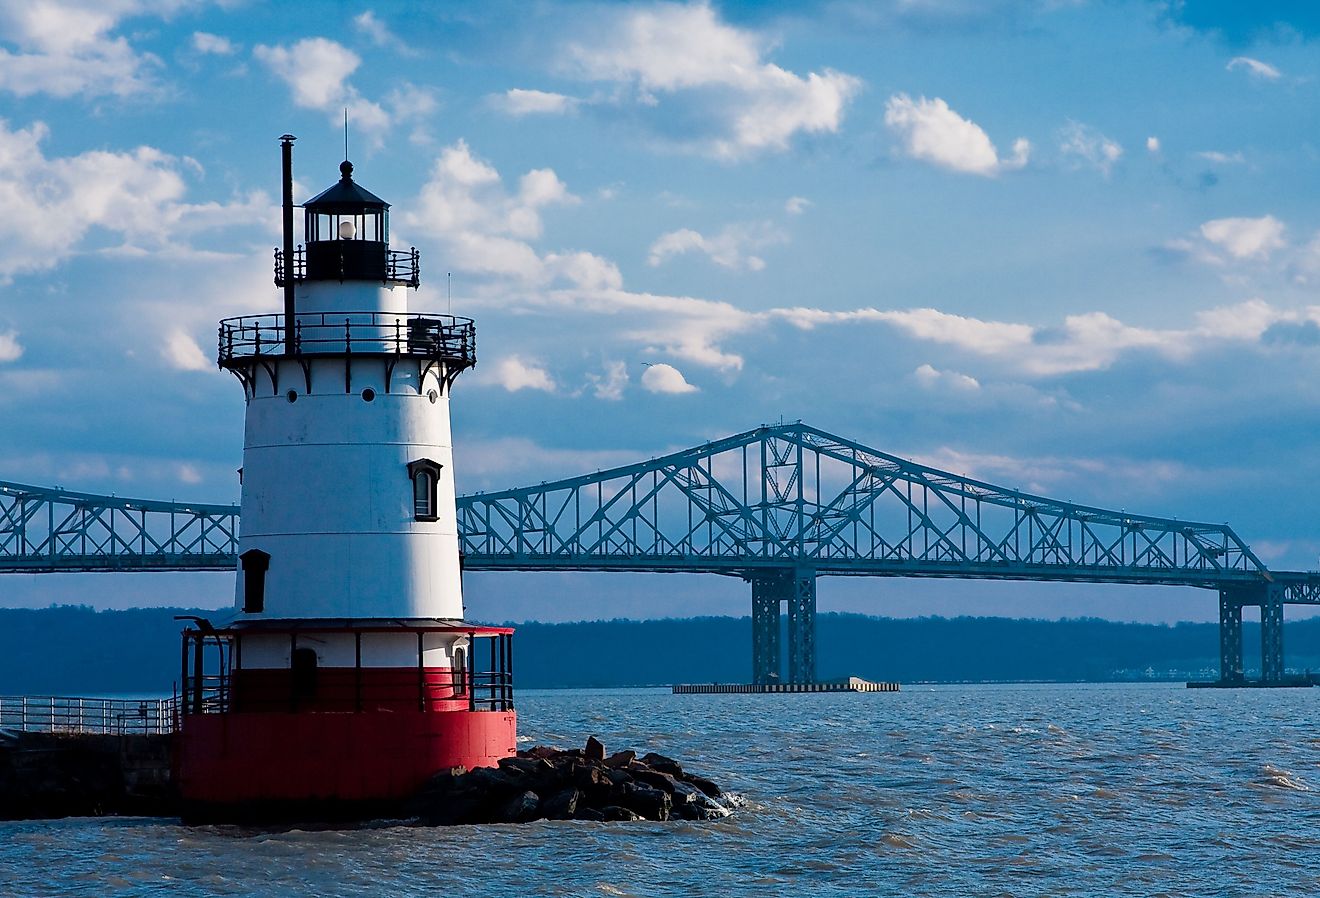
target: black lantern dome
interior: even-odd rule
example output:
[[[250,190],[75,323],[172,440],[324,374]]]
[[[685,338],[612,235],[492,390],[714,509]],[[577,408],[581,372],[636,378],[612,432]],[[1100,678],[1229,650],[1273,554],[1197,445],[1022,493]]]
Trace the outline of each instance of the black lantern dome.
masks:
[[[418,254],[415,247],[408,252],[390,251],[389,246],[388,203],[353,181],[353,164],[347,160],[340,164],[341,180],[302,205],[305,215],[305,257],[296,260],[295,279],[299,281],[332,280],[336,281],[365,280],[397,285],[418,286]],[[281,266],[277,266],[277,283],[282,283]]]

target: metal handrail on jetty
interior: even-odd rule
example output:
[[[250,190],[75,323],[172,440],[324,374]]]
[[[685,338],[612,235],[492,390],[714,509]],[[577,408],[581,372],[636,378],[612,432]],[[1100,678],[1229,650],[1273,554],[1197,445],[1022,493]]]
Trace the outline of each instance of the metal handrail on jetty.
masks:
[[[178,703],[176,698],[154,699],[122,699],[52,696],[0,696],[0,730],[68,734],[136,735],[166,735],[175,731]]]

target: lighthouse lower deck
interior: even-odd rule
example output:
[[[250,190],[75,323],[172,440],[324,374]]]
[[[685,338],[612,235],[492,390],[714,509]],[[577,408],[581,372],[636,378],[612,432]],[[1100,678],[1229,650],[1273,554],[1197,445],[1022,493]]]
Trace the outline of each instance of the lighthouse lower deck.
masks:
[[[436,772],[493,765],[516,752],[516,715],[513,707],[511,630],[448,622],[383,622],[286,621],[222,630],[203,626],[183,632],[181,701],[175,763],[186,816],[193,820],[284,818],[310,808],[318,818],[387,811],[415,793]],[[403,648],[412,645],[411,664],[400,664]]]

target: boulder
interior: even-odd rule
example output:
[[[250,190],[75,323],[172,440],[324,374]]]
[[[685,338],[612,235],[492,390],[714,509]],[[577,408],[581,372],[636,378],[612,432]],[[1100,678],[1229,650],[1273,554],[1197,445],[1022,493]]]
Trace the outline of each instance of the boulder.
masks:
[[[584,756],[587,760],[592,761],[603,762],[605,758],[605,750],[604,745],[593,736],[589,736],[584,751]]]
[[[670,794],[675,791],[675,780],[668,775],[649,768],[633,766],[626,770],[636,782],[645,784]]]
[[[602,809],[601,813],[604,821],[610,822],[619,821],[636,821],[644,818],[628,808],[620,806],[609,806]]]
[[[516,795],[505,803],[494,822],[513,823],[524,823],[538,818],[541,802],[540,797],[534,792],[529,790]]]
[[[662,821],[669,819],[672,802],[668,794],[656,788],[640,783],[630,783],[624,786],[622,793],[622,805],[647,820]]]
[[[683,770],[676,760],[655,753],[648,753],[640,759],[644,764],[653,769],[677,778],[683,776]]]
[[[604,759],[604,766],[611,768],[626,768],[636,757],[636,752],[631,750],[624,750],[615,753]]]
[[[603,822],[607,819],[601,811],[591,807],[579,806],[575,811],[573,819],[594,822]]]
[[[564,820],[573,818],[583,794],[580,790],[573,788],[560,791],[542,802],[540,808],[540,815],[550,820]]]

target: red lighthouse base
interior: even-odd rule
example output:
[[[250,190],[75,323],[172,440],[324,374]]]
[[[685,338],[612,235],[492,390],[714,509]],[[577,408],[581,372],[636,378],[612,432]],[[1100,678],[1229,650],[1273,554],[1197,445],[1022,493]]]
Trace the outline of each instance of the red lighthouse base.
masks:
[[[178,744],[179,787],[188,821],[288,819],[303,816],[342,818],[387,813],[407,800],[436,772],[454,767],[492,766],[516,752],[515,712],[465,711],[331,713],[327,712],[199,715],[187,721]]]
[[[493,766],[516,753],[516,724],[511,685],[511,629],[457,626],[419,628],[423,634],[460,632],[468,638],[467,668],[437,668],[245,668],[241,666],[243,643],[253,640],[254,630],[189,630],[184,632],[184,691],[175,748],[176,776],[186,822],[227,822],[318,821],[401,815],[405,804],[435,773],[453,768]],[[292,658],[308,657],[297,644],[346,632],[336,626],[302,627],[289,632]],[[475,663],[477,641],[489,641],[491,663],[484,670]],[[393,630],[356,627],[349,635],[360,644],[364,634]]]

